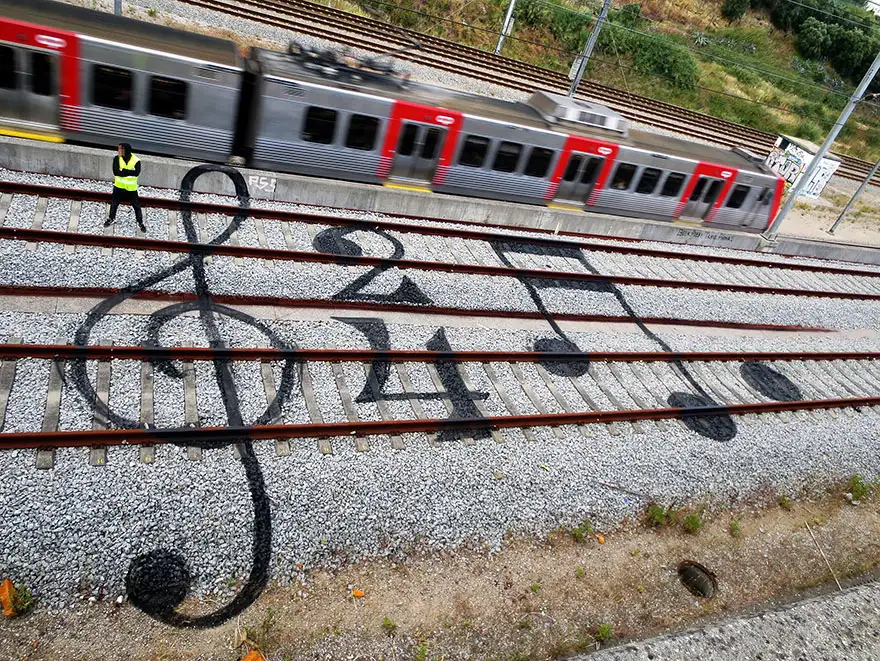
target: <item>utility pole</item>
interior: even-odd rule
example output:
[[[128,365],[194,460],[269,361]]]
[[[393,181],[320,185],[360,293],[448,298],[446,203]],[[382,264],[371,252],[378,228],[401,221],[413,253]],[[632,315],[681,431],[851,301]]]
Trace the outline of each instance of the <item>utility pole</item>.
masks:
[[[611,0],[604,0],[604,4],[588,41],[581,55],[581,60],[568,94],[569,98],[573,96],[579,86],[588,63],[598,38],[602,25],[606,18],[611,4]]]
[[[516,0],[510,0],[503,23],[501,32],[494,53],[496,56],[501,52],[502,46],[505,39],[509,34],[512,24],[512,18]]]
[[[114,11],[115,15],[120,16],[122,15],[122,0],[114,0]]]
[[[869,185],[871,180],[880,168],[880,160],[878,160],[864,181],[856,191],[832,226],[828,231],[830,234],[834,234],[837,228],[842,222],[849,211],[864,191]]]
[[[821,163],[823,157],[829,151],[831,146],[858,103],[862,100],[864,93],[880,67],[880,52],[875,59],[851,97],[828,135],[811,162],[795,186],[791,189],[787,201],[770,226],[761,236],[770,241],[774,240],[783,221],[795,203],[802,190],[812,178]]]

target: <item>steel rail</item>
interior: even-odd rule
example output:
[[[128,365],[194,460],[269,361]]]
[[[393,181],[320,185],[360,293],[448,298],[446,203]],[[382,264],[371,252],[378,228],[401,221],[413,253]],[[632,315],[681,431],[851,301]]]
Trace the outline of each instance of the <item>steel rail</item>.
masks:
[[[854,398],[718,405],[702,407],[583,412],[489,417],[483,418],[417,419],[331,423],[285,424],[252,426],[156,429],[150,428],[39,432],[0,433],[0,449],[18,449],[153,444],[160,443],[191,444],[204,443],[232,443],[247,439],[259,440],[279,438],[320,438],[460,430],[494,429],[619,422],[643,420],[680,419],[711,416],[754,414],[788,411],[880,406],[880,397],[856,397]]]
[[[548,316],[538,311],[531,311],[496,309],[471,309],[399,303],[384,303],[369,301],[354,301],[342,299],[294,299],[282,297],[223,294],[212,294],[210,299],[221,304],[247,306],[268,306],[298,309],[304,308],[338,310],[344,309],[375,312],[392,312],[442,316],[545,320]],[[770,324],[694,319],[682,319],[663,317],[636,317],[624,315],[595,315],[553,312],[549,315],[556,321],[615,323],[628,323],[650,325],[694,326],[699,327],[781,332],[807,332],[832,333],[833,329],[811,326]],[[0,296],[20,297],[73,298],[106,298],[114,296],[123,296],[127,299],[175,302],[198,300],[196,294],[189,292],[174,292],[159,290],[145,290],[133,293],[121,288],[83,287],[64,287],[0,285]]]
[[[367,221],[339,216],[256,208],[247,209],[249,217],[279,221],[357,227],[366,231],[378,229],[426,235],[504,243],[541,245],[551,247],[581,249],[591,251],[679,260],[755,267],[875,278],[880,276],[880,270],[857,269],[763,260],[743,257],[736,257],[617,245],[587,241],[579,238],[569,239],[546,236],[523,236],[500,232],[472,229],[440,227],[435,223],[447,223],[459,225],[471,225],[465,221],[458,221],[439,218],[381,212],[386,216],[427,222],[435,226],[416,225],[412,223],[378,220]],[[0,192],[96,202],[110,202],[110,193],[13,182],[0,182]],[[179,210],[186,209],[199,213],[233,215],[241,212],[241,208],[230,205],[204,202],[182,202],[177,199],[140,197],[141,205],[145,207]],[[638,239],[625,239],[597,235],[559,232],[567,236],[593,238],[609,241],[641,241]],[[550,230],[510,227],[497,224],[485,224],[489,227],[518,231],[551,234]],[[338,207],[337,211],[356,211],[358,210]]]
[[[189,4],[277,27],[296,30],[376,53],[389,44],[400,46],[406,43],[388,23],[312,3],[293,0],[288,2],[241,0],[238,5],[248,5],[250,9],[217,0],[182,0]],[[672,104],[590,81],[584,81],[577,92],[608,105],[629,118],[653,126],[675,131],[687,137],[696,136],[727,147],[745,146],[759,151],[771,149],[776,140],[776,135]],[[399,54],[400,58],[518,90],[529,91],[543,87],[565,90],[569,84],[564,74],[468,46],[400,28],[424,45],[421,51]],[[837,154],[842,161],[838,174],[849,179],[863,179],[873,164],[854,157]],[[266,13],[267,6],[271,7],[277,14]],[[306,15],[312,23],[301,20]]]
[[[851,292],[694,281],[600,274],[572,271],[557,271],[546,269],[525,269],[512,267],[405,259],[394,259],[365,256],[354,256],[226,244],[219,245],[113,235],[100,235],[52,230],[0,227],[0,238],[32,242],[119,248],[159,252],[196,254],[271,260],[304,262],[350,266],[363,266],[533,280],[548,280],[616,285],[733,292],[766,295],[830,298],[850,300],[880,300],[880,293]]]
[[[521,363],[582,361],[599,362],[712,362],[847,361],[880,360],[880,352],[608,352],[462,351],[397,350],[335,349],[281,349],[261,347],[233,348],[135,346],[8,343],[0,345],[0,358],[7,359],[31,358],[42,359],[135,360],[164,360],[209,361],[216,359],[234,361],[274,361],[291,359],[306,362],[387,362],[396,363],[419,362],[500,362]]]

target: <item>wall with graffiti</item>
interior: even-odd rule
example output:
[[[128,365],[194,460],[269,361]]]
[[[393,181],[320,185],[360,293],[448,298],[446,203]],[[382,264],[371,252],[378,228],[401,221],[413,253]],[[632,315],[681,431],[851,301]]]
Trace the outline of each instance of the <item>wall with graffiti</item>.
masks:
[[[786,188],[795,185],[812,161],[814,156],[813,152],[783,136],[779,136],[775,146],[765,161],[770,168],[786,180],[787,184]],[[819,197],[830,179],[840,165],[840,161],[833,158],[824,157],[820,166],[803,190],[801,194],[806,197],[815,199]]]

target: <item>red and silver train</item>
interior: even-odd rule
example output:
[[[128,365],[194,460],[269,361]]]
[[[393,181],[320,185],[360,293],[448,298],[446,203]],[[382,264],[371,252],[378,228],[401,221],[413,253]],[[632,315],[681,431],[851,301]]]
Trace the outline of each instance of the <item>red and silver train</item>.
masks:
[[[139,151],[219,162],[232,158],[257,168],[427,190],[440,193],[487,198],[665,220],[688,219],[722,227],[762,231],[778,211],[785,183],[756,156],[742,149],[724,150],[629,128],[626,120],[606,107],[550,93],[536,92],[527,103],[513,103],[411,83],[378,60],[357,62],[292,46],[287,54],[253,47],[245,58],[233,42],[107,14],[49,0],[0,0],[0,133],[111,146],[124,139]]]

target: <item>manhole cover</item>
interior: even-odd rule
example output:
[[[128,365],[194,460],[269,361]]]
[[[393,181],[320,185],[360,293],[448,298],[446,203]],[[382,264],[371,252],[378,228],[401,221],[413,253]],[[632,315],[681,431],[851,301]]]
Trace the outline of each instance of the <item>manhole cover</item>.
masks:
[[[694,561],[684,560],[678,566],[678,573],[681,583],[693,594],[699,597],[708,598],[712,598],[718,590],[717,582],[715,574],[704,566]]]

